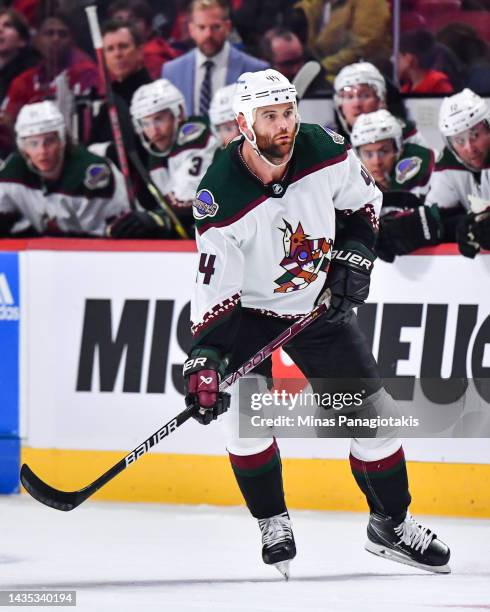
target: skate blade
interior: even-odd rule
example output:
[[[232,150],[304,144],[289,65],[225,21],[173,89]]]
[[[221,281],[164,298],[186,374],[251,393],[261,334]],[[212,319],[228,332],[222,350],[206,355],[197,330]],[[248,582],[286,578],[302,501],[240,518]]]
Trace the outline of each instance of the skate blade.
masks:
[[[288,559],[287,561],[284,561],[278,562],[272,565],[279,571],[279,572],[284,578],[287,582],[289,580],[290,574],[289,567],[290,563]]]
[[[408,565],[434,573],[440,573],[444,574],[451,573],[450,565],[434,566],[420,563],[408,557],[401,553],[382,545],[374,543],[368,540],[365,545],[365,550],[377,556],[403,564]]]

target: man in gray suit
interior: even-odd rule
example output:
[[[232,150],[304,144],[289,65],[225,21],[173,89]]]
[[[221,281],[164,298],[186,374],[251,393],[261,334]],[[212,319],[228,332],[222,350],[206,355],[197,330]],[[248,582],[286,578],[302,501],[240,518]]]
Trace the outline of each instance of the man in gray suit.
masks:
[[[192,0],[190,11],[189,32],[197,47],[180,57],[165,63],[162,70],[162,77],[169,80],[184,94],[187,115],[208,115],[209,104],[214,93],[223,86],[234,83],[243,72],[254,72],[270,67],[267,63],[242,52],[232,47],[228,40],[232,27],[228,6],[225,0]]]

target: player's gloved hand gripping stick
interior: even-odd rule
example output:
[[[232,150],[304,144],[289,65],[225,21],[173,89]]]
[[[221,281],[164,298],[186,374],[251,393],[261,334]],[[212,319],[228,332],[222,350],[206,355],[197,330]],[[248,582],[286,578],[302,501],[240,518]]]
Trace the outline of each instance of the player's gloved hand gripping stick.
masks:
[[[194,415],[196,408],[193,404],[164,425],[136,448],[89,485],[77,491],[68,492],[59,490],[45,483],[24,463],[21,469],[20,479],[23,486],[30,495],[43,504],[62,511],[69,511],[77,507],[131,464],[135,462],[163,439],[169,435]],[[327,311],[330,305],[330,294],[326,292],[324,301],[318,305],[308,314],[296,321],[276,338],[260,350],[239,368],[219,383],[219,391],[223,392],[238,380],[260,364],[276,350],[292,339],[320,316]]]

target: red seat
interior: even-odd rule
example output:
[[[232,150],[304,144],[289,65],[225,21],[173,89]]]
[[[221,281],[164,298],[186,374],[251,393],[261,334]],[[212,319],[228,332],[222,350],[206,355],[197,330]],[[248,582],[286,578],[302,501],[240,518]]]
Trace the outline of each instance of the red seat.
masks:
[[[419,13],[411,11],[409,12],[402,12],[400,22],[400,31],[403,32],[420,29],[427,29],[427,24],[426,19]]]

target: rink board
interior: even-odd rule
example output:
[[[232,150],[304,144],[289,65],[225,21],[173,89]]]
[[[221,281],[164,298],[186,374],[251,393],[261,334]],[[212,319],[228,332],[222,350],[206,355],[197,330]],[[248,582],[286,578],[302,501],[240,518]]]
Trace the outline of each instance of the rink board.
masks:
[[[196,255],[191,243],[117,242],[40,239],[33,241],[4,241],[3,248],[20,251],[21,315],[20,328],[20,427],[24,459],[49,482],[65,489],[81,487],[137,445],[183,408],[181,368],[190,339],[188,330],[189,302],[196,271]],[[490,257],[484,254],[472,262],[456,255],[454,248],[442,246],[428,253],[398,259],[393,265],[376,262],[370,295],[373,351],[375,356],[387,322],[398,331],[393,341],[399,349],[393,374],[418,376],[431,331],[425,324],[430,307],[438,304],[446,322],[441,377],[450,377],[461,307],[472,306],[474,323],[464,342],[466,375],[482,374],[490,369],[490,337],[483,353],[474,347],[488,336],[490,303],[487,290],[490,268]],[[224,451],[218,426],[204,428],[191,421],[162,443],[159,453],[152,453],[98,494],[102,499],[231,504],[241,503]],[[404,442],[411,478],[411,485],[416,511],[473,516],[490,516],[490,446],[487,440],[411,440]],[[348,462],[348,440],[298,440],[280,440],[289,502],[292,507],[340,510],[364,510],[365,503],[354,484]],[[287,363],[281,363],[281,375],[289,371]]]

